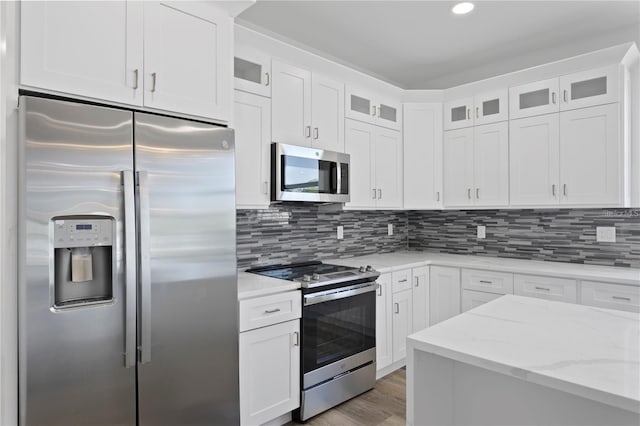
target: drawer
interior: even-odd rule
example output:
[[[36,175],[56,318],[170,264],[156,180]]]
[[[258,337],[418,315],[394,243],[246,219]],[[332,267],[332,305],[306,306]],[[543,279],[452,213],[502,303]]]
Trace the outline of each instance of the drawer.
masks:
[[[640,313],[640,287],[600,282],[586,281],[581,281],[581,303],[584,305],[622,310],[632,312]]]
[[[462,290],[462,298],[461,302],[462,312],[465,312],[469,310],[493,300],[502,296],[502,294],[489,293],[470,290]]]
[[[300,291],[292,291],[249,299],[241,300],[239,305],[240,317],[240,332],[249,330],[299,318],[301,317],[302,301],[302,297]]]
[[[403,270],[401,271],[392,272],[392,292],[395,293],[401,291],[408,290],[406,289],[411,289],[411,270]]]
[[[577,284],[576,280],[557,278],[553,277],[526,275],[514,274],[514,294],[524,296],[541,298],[549,300],[553,300],[573,303],[577,303]]]
[[[465,289],[500,294],[513,294],[513,274],[511,273],[496,272],[483,270],[463,269],[462,272],[462,288]]]

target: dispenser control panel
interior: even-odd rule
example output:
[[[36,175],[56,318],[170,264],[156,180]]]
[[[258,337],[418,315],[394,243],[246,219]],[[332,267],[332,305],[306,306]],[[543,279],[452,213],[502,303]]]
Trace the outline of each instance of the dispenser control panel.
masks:
[[[108,246],[113,246],[113,229],[115,221],[112,219],[69,219],[61,220],[53,220],[54,234],[54,247],[58,248],[65,247],[69,248],[74,247]]]

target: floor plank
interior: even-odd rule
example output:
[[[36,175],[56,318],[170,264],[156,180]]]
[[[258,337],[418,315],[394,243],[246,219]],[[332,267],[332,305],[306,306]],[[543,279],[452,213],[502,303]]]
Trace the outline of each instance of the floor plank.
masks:
[[[365,393],[308,420],[305,424],[311,426],[397,426],[406,424],[406,370],[403,368],[378,380],[375,388]],[[300,423],[292,422],[287,425],[296,425]]]

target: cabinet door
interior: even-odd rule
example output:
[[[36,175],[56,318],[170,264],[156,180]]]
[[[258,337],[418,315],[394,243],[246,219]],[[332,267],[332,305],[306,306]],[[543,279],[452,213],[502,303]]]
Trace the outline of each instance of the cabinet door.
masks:
[[[233,88],[231,71],[232,45],[232,18],[213,7],[198,3],[182,2],[169,3],[151,2],[144,2],[144,50],[145,82],[144,103],[148,107],[228,121],[231,116]]]
[[[614,206],[622,204],[622,155],[619,134],[619,103],[604,105],[568,111],[560,113],[560,164],[561,204],[574,205],[603,205]]]
[[[509,147],[508,124],[506,121],[474,127],[473,149],[474,153],[474,177],[475,187],[474,194],[476,206],[507,206],[509,202]]]
[[[480,94],[474,97],[474,124],[479,125],[493,123],[508,120],[508,90],[506,89]]]
[[[317,148],[340,152],[344,152],[344,84],[313,74],[312,79],[312,147]]]
[[[372,153],[375,135],[375,127],[371,125],[351,120],[345,120],[345,152],[350,154],[350,202],[345,205],[350,208],[357,207],[375,207],[375,203],[377,196],[377,192],[373,186],[374,179],[372,165],[373,162]]]
[[[236,159],[236,206],[244,208],[261,208],[268,207],[270,200],[269,190],[270,174],[270,152],[271,106],[268,98],[239,91],[236,91],[234,105],[234,119]]]
[[[373,97],[369,95],[366,91],[348,86],[345,88],[345,117],[374,124],[376,123],[377,106],[374,110],[374,104]]]
[[[412,322],[413,318],[412,307],[412,289],[392,294],[393,308],[393,363],[406,358],[406,344],[407,336],[412,333],[413,327]]]
[[[100,2],[43,2],[21,2],[21,55],[20,84],[104,100],[136,105],[142,105],[143,51],[143,36],[142,29],[143,15],[141,2],[108,1]]]
[[[444,130],[450,130],[473,126],[474,122],[474,117],[472,113],[474,98],[466,98],[444,103]]]
[[[393,362],[392,318],[391,279],[391,273],[379,275],[377,282],[380,286],[377,291],[376,304],[376,367],[379,371]]]
[[[240,45],[235,45],[234,60],[234,75],[235,89],[244,91],[268,97],[271,97],[271,57],[256,49]]]
[[[558,97],[559,87],[559,78],[552,78],[554,79],[545,80],[515,87],[509,89],[509,104],[510,112],[509,116],[511,120],[520,118],[552,113],[559,111],[559,101]]]
[[[376,105],[376,123],[377,125],[389,128],[396,130],[401,130],[401,108],[400,104],[391,102],[384,101],[380,102]]]
[[[587,71],[564,76],[560,77],[561,100],[560,107],[560,111],[611,103],[619,101],[620,97],[619,87],[620,73],[620,65],[616,64],[606,67]]]
[[[429,321],[429,267],[421,267],[412,269],[412,288],[413,292],[412,296],[413,310],[413,328],[412,332],[416,332],[425,328],[428,327]]]
[[[240,333],[239,340],[239,368],[241,424],[248,425],[254,425],[261,424],[287,413],[300,406],[300,379],[299,320],[295,320]]]
[[[515,120],[510,120],[510,176],[510,205],[515,206],[533,206],[556,205],[559,201],[559,114],[549,114],[547,115]]]
[[[311,73],[307,70],[296,67],[274,60],[272,64],[273,81],[272,94],[272,141],[282,143],[307,146],[311,146]]]
[[[402,203],[401,173],[402,167],[402,151],[400,133],[396,131],[379,128],[376,128],[375,148],[375,186],[377,194],[376,206],[380,208],[402,208]]]
[[[473,140],[474,128],[466,128],[444,132],[444,203],[446,207],[464,207],[473,205],[474,201],[474,173]]]
[[[424,104],[404,104],[403,109],[403,125],[404,183],[403,189],[404,193],[404,209],[429,209],[442,207],[442,140],[443,136],[442,125],[442,103],[426,103]]]
[[[461,293],[460,282],[460,272],[459,268],[436,266],[430,266],[430,289],[429,293],[430,317],[429,325],[432,326],[440,322],[459,314],[460,312]]]
[[[487,293],[469,290],[462,290],[461,311],[464,312],[486,303],[502,296],[501,294]]]

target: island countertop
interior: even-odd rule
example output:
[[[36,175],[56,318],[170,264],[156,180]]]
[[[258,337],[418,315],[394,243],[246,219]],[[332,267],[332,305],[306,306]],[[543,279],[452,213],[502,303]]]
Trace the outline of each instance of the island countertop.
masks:
[[[506,295],[479,307],[409,336],[408,343],[410,349],[429,353],[555,389],[640,414],[640,314],[612,310],[510,295]]]

